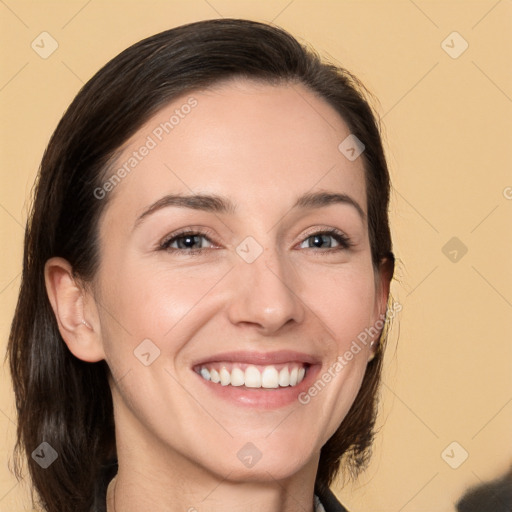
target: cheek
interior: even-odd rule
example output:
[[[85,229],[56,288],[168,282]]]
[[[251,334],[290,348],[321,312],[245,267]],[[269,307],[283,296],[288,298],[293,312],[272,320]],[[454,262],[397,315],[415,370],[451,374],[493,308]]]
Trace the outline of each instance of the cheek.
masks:
[[[111,360],[125,358],[133,359],[133,351],[144,339],[149,339],[161,350],[171,355],[179,350],[200,326],[206,317],[210,317],[221,297],[219,293],[209,293],[229,269],[226,265],[198,266],[193,269],[169,267],[148,262],[118,258],[118,264],[110,266],[105,265],[99,277],[102,283],[99,308],[102,321],[102,335],[107,356]]]
[[[369,342],[364,341],[365,331],[371,325],[375,304],[375,287],[372,266],[363,265],[335,272],[318,273],[314,282],[304,290],[304,300],[319,319],[329,334],[330,343],[326,351],[328,356],[325,364],[313,384],[300,399],[301,403],[315,412],[329,410],[329,418],[322,433],[321,444],[325,443],[336,430],[354,402],[365,374],[370,349]]]
[[[323,322],[337,345],[338,352],[346,350],[346,346],[370,325],[374,314],[376,295],[372,268],[366,264],[345,269],[341,267],[338,271],[318,272],[313,279],[308,279],[308,283],[303,292],[303,300]]]

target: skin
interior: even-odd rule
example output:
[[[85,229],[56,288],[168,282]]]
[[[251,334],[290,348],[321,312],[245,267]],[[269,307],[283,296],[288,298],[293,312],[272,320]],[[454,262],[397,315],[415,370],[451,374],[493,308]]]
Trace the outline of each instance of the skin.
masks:
[[[147,510],[159,511],[258,510],[276,511],[313,510],[314,481],[321,447],[337,429],[357,395],[372,349],[366,345],[306,406],[296,402],[286,407],[264,410],[237,406],[210,393],[191,368],[193,362],[220,352],[243,350],[262,352],[294,350],[318,357],[320,377],[367,327],[372,326],[386,310],[390,279],[372,265],[366,217],[350,204],[338,203],[316,208],[291,208],[300,195],[319,191],[349,195],[367,213],[363,158],[349,161],[337,148],[351,131],[331,107],[301,85],[269,85],[237,79],[183,97],[162,108],[127,144],[118,160],[119,166],[145,142],[154,129],[193,95],[198,104],[109,194],[107,207],[100,221],[100,269],[91,284],[74,281],[67,261],[54,257],[46,266],[47,289],[64,339],[75,356],[87,361],[106,359],[111,370],[119,468],[115,491],[116,512]],[[211,212],[173,206],[162,208],[136,222],[149,206],[167,194],[214,194],[231,199],[237,212]],[[161,250],[160,243],[180,228],[208,229],[207,239],[198,239],[205,249],[199,253]],[[322,248],[309,247],[312,234],[335,227],[352,241],[348,249],[328,235]],[[246,263],[235,250],[248,235],[254,238],[264,251],[253,263]],[[147,367],[134,356],[134,350],[146,338],[159,348],[160,356]],[[254,444],[263,456],[251,469],[244,466],[236,454],[248,441]]]

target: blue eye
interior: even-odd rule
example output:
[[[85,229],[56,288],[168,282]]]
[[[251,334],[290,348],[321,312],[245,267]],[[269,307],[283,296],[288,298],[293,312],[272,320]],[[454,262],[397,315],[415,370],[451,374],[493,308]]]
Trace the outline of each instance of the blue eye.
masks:
[[[209,247],[213,245],[207,236],[201,233],[195,232],[185,232],[173,236],[164,241],[161,245],[160,248],[164,250],[174,251],[183,250],[190,252],[195,252]],[[205,239],[210,246],[204,244]]]
[[[352,244],[346,235],[336,230],[329,230],[312,234],[306,238],[304,242],[303,241],[300,248],[327,249],[337,249],[337,250],[349,248]],[[303,246],[307,243],[306,247]]]
[[[216,247],[206,233],[195,231],[185,231],[170,236],[161,243],[159,249],[171,252],[185,252],[193,254],[201,253],[204,250],[211,249]],[[300,249],[324,249],[337,251],[347,249],[353,245],[348,237],[342,232],[334,230],[319,231],[308,236],[300,245]]]

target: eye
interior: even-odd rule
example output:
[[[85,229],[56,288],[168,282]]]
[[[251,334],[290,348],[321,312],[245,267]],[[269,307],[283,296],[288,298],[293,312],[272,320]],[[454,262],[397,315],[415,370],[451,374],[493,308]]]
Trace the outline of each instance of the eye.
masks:
[[[314,233],[310,235],[301,243],[300,248],[327,249],[341,250],[350,248],[352,244],[347,236],[340,231],[334,229],[330,230],[326,230]]]
[[[218,247],[211,241],[209,234],[201,231],[188,230],[172,234],[161,242],[159,250],[164,250],[170,252],[184,252],[193,254],[200,253],[204,250]],[[315,232],[310,235],[300,244],[300,248],[311,249],[325,249],[334,251],[347,249],[353,245],[348,237],[340,231],[332,229]]]
[[[171,235],[160,244],[160,249],[172,252],[177,251],[194,252],[199,252],[204,249],[214,247],[214,245],[206,234],[198,231],[187,231]]]

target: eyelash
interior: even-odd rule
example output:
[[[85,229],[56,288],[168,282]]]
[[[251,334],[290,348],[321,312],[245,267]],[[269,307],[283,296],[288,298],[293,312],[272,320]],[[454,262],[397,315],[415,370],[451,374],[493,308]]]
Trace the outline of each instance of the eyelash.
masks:
[[[190,255],[199,255],[205,251],[210,250],[212,248],[187,249],[171,248],[170,245],[180,239],[183,238],[195,236],[199,236],[206,239],[211,243],[215,243],[210,239],[211,235],[208,231],[192,230],[183,230],[183,231],[175,233],[164,239],[159,246],[159,250],[165,251],[173,253],[184,252]],[[325,235],[330,236],[340,245],[338,246],[325,249],[317,248],[319,251],[332,253],[348,249],[354,245],[349,238],[342,232],[336,229],[332,228],[330,229],[315,231],[307,235],[300,244],[313,237]],[[316,249],[313,247],[309,247],[306,249]]]

